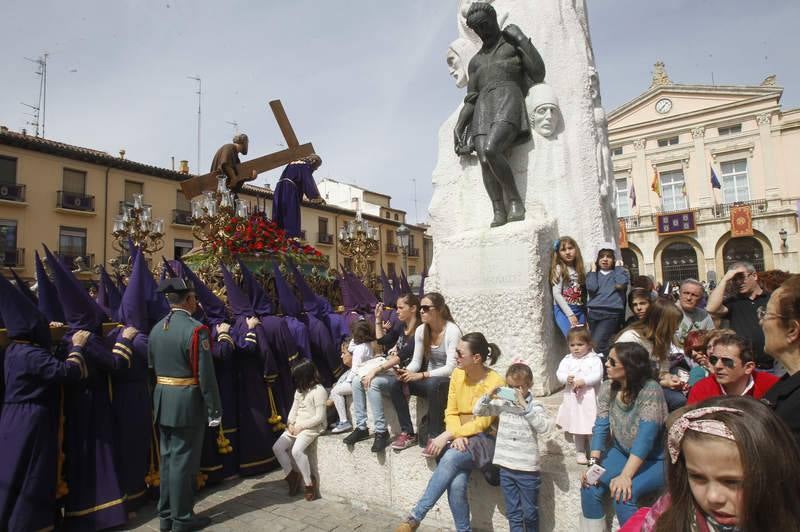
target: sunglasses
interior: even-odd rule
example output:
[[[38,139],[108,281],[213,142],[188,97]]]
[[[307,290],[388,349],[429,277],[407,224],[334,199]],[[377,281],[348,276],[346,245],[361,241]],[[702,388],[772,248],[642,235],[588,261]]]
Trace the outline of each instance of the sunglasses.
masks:
[[[433,309],[437,308],[436,307],[432,305],[420,305],[420,310],[422,313],[426,313]]]
[[[759,321],[764,321],[770,319],[783,319],[788,318],[781,314],[776,313],[768,312],[765,307],[758,307],[756,310],[756,316]]]
[[[731,358],[723,357],[719,357],[715,355],[709,356],[709,361],[712,366],[716,366],[717,362],[722,362],[723,366],[729,369],[733,369],[736,365],[736,360]]]

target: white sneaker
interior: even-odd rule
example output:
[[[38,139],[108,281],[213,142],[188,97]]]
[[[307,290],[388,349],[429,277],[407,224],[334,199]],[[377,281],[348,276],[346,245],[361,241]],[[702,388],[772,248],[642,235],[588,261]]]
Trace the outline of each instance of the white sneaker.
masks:
[[[353,429],[352,424],[348,421],[347,421],[337,423],[335,427],[331,431],[332,434],[337,434],[350,431]]]
[[[577,464],[583,465],[587,465],[588,464],[588,460],[584,453],[578,453],[576,457],[576,460]]]

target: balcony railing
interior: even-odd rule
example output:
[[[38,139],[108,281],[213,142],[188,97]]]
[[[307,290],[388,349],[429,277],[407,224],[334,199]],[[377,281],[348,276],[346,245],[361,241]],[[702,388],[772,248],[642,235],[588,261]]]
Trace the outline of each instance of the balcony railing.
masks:
[[[94,267],[95,263],[95,254],[79,254],[72,251],[60,251],[55,254],[66,265],[73,270],[80,267],[82,271],[88,270]]]
[[[689,209],[681,209],[677,211],[665,211],[658,209],[655,213],[636,215],[617,218],[625,222],[627,230],[648,229],[656,225],[656,219],[659,214],[667,214],[671,212],[680,212],[691,211],[695,213],[695,221],[701,223],[725,219],[730,217],[730,211],[733,207],[749,205],[754,218],[767,214],[771,210],[779,210],[788,208],[781,202],[769,207],[769,201],[764,199],[760,199],[742,202],[734,202]]]
[[[174,209],[172,212],[172,223],[180,225],[192,226],[192,219],[191,212],[179,209]]]
[[[332,234],[322,233],[318,233],[318,237],[317,242],[321,244],[325,244],[332,245],[334,240],[334,238]]]
[[[80,193],[65,191],[57,191],[57,207],[59,208],[87,212],[95,212],[95,196]]]
[[[763,199],[755,200],[748,201],[727,203],[713,206],[712,211],[715,218],[725,218],[729,217],[731,208],[736,207],[749,205],[753,215],[767,212],[768,206],[767,200]]]
[[[386,252],[389,253],[398,253],[398,244],[388,243],[386,245]]]
[[[408,256],[411,257],[419,257],[420,253],[420,252],[419,248],[410,248]]]
[[[0,200],[23,202],[25,201],[25,195],[26,185],[20,184],[7,184],[3,185],[0,185]]]
[[[16,249],[6,250],[2,253],[0,255],[3,259],[3,266],[8,267],[20,267],[24,266],[24,248]]]

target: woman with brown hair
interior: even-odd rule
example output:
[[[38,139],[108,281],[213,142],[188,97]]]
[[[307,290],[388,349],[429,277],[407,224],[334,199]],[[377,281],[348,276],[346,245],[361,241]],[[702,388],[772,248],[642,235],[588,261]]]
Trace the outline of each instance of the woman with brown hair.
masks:
[[[418,326],[415,332],[413,357],[406,367],[397,370],[398,380],[408,385],[410,394],[426,398],[428,403],[428,427],[418,427],[418,442],[421,447],[427,446],[429,435],[435,436],[444,431],[444,414],[451,374],[456,366],[456,349],[462,332],[455,323],[442,295],[434,291],[424,295],[420,302],[420,312],[422,324]]]
[[[671,298],[665,297],[659,297],[654,301],[645,318],[627,328],[616,338],[616,342],[633,342],[643,346],[647,351],[654,367],[658,381],[663,388],[666,401],[671,411],[683,406],[686,402],[686,397],[682,394],[686,384],[676,375],[671,374],[671,369],[683,359],[683,351],[675,343],[675,334],[678,329],[683,318],[683,313]]]
[[[800,453],[786,425],[763,404],[750,398],[729,396],[710,399],[681,412],[670,420],[668,434],[669,463],[667,469],[668,494],[661,497],[649,511],[640,530],[647,532],[744,531],[800,531],[800,507],[797,503],[800,490]]]
[[[772,406],[776,414],[787,423],[800,443],[800,275],[794,275],[773,292],[765,309],[759,309],[758,315],[765,338],[764,350],[784,366],[787,372],[770,390],[765,396],[763,400]]]

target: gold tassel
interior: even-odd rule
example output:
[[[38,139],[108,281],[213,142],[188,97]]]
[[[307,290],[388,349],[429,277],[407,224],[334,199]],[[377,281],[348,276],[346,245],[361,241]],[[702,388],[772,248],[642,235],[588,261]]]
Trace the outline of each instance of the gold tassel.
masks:
[[[206,484],[208,477],[208,475],[204,473],[200,472],[198,472],[195,479],[197,489],[199,490],[203,488]]]
[[[64,389],[62,384],[59,388],[59,423],[57,441],[58,441],[57,458],[57,478],[56,499],[59,499],[67,495],[69,491],[67,483],[63,477],[62,479],[65,456],[63,451],[64,429],[65,420],[64,411]]]
[[[220,423],[219,427],[218,436],[216,441],[218,448],[218,453],[222,455],[229,454],[233,451],[233,448],[230,441],[224,434],[222,423]]]
[[[151,422],[152,437],[153,441],[150,450],[150,464],[148,473],[145,476],[146,485],[150,487],[160,487],[160,452],[158,439],[156,438],[155,427]]]
[[[282,417],[278,413],[278,411],[271,386],[268,384],[268,393],[269,405],[273,414],[268,418],[268,422],[273,426],[273,431],[276,432],[286,429],[286,425],[282,421]]]

